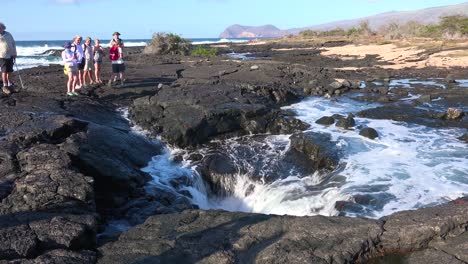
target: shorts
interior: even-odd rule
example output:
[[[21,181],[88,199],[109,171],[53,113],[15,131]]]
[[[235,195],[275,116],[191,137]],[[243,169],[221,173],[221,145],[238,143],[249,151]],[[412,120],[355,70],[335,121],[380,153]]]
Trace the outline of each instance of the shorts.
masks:
[[[93,61],[95,62],[93,63],[98,64],[102,64],[102,59],[98,59]]]
[[[94,66],[93,61],[92,59],[87,60],[89,59],[87,59],[84,66],[83,70],[85,71],[89,71],[94,70]]]
[[[8,59],[0,58],[0,64],[1,72],[4,73],[9,73],[13,72],[13,58]]]
[[[112,64],[112,71],[113,73],[117,73],[124,72],[125,70],[125,64]]]
[[[78,72],[78,70],[77,66],[73,65],[75,66],[71,66],[67,65],[66,66],[65,65],[67,72],[76,73]]]
[[[85,65],[85,60],[84,59],[79,63],[78,64],[78,70],[83,70]]]

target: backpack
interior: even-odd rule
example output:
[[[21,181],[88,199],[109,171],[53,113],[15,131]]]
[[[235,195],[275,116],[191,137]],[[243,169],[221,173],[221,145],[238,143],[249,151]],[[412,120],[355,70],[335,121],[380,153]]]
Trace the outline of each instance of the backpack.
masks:
[[[98,49],[102,46],[95,46],[94,49],[94,60],[97,61],[102,61],[103,53],[104,52],[100,49]]]
[[[118,48],[119,48],[118,46],[114,46],[110,48],[109,52],[109,56],[110,60],[115,61],[119,59],[119,52]]]
[[[77,45],[73,43],[72,46],[74,55],[77,56]],[[77,64],[84,63],[85,59],[85,57],[83,56],[81,61],[76,62],[79,63]]]

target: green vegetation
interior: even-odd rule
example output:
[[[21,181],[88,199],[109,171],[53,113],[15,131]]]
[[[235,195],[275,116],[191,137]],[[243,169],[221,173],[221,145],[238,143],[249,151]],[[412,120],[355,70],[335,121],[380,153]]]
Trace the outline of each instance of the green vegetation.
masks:
[[[322,31],[306,30],[299,33],[299,36],[304,38],[327,37],[345,37],[364,36],[368,36],[376,34],[370,28],[369,23],[368,21],[364,21],[360,23],[359,27],[354,27],[348,30],[346,30],[339,28],[327,31]]]
[[[214,57],[218,54],[218,50],[215,48],[206,47],[201,45],[196,46],[192,51],[191,54],[192,56],[203,57],[211,58]]]
[[[299,33],[299,36],[303,38],[330,37],[343,37],[352,38],[376,35],[388,39],[396,39],[420,37],[438,39],[446,39],[463,38],[468,37],[468,16],[456,15],[458,16],[451,16],[443,17],[439,23],[435,25],[425,25],[413,21],[403,24],[392,23],[379,29],[379,30],[375,32],[371,30],[368,20],[360,23],[359,27],[354,27],[350,29],[346,30],[339,28],[327,31],[320,31],[306,30]]]
[[[144,48],[144,53],[149,54],[169,54],[176,55],[174,54],[184,55],[188,54],[192,46],[190,41],[176,34],[159,32],[154,34],[151,42]]]

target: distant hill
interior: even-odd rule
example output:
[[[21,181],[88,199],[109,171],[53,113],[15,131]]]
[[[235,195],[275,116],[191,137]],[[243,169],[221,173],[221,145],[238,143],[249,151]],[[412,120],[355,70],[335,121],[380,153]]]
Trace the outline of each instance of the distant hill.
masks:
[[[391,23],[403,24],[411,21],[415,21],[424,24],[433,24],[438,23],[441,17],[456,15],[468,15],[468,2],[462,4],[447,6],[436,7],[413,11],[394,11],[357,19],[339,21],[301,28],[296,28],[284,30],[281,30],[272,25],[268,25],[256,27],[235,25],[228,27],[219,37],[224,38],[261,37],[278,37],[290,34],[297,34],[302,31],[307,29],[316,30],[329,30],[338,28],[347,29],[358,26],[363,21],[368,21],[371,28],[376,29]]]
[[[267,25],[255,27],[248,26],[244,26],[236,24],[229,27],[223,32],[220,34],[219,38],[243,38],[266,37],[280,37],[284,35],[283,31],[272,25]]]

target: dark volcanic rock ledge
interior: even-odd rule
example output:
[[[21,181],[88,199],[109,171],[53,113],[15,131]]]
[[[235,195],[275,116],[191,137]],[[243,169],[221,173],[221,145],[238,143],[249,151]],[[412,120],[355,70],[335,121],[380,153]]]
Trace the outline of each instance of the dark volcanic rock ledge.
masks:
[[[150,97],[145,97],[135,100],[130,110],[132,120],[145,128],[161,134],[169,143],[184,147],[204,143],[213,138],[220,136],[231,136],[252,133],[263,133],[270,132],[274,133],[287,132],[303,129],[307,126],[300,121],[286,118],[279,109],[278,101],[282,100],[287,102],[286,98],[297,100],[302,97],[298,90],[290,89],[278,89],[258,88],[247,89],[225,85],[193,85],[186,87],[164,87],[157,95]]]
[[[98,263],[232,263],[345,263],[357,260],[375,246],[382,231],[377,221],[364,219],[335,217],[330,218],[322,217],[304,217],[274,216],[216,211],[187,211],[176,215],[162,215],[149,218],[144,224],[121,236],[118,242],[112,243],[102,247],[100,251],[103,256]]]
[[[3,132],[0,144],[0,260],[11,260],[15,263],[94,263],[96,259],[96,237],[99,227],[99,222],[106,217],[107,211],[125,203],[133,197],[139,196],[149,176],[139,170],[153,157],[160,152],[161,147],[140,136],[130,133],[128,124],[122,121],[119,114],[105,106],[92,103],[81,100],[80,105],[85,108],[79,114],[79,119],[72,115],[74,107],[74,101],[64,102],[54,96],[43,98],[22,94],[15,94],[5,99],[12,104],[2,104],[0,128]],[[109,126],[102,126],[88,120],[96,120],[96,116],[101,116],[99,122]]]
[[[155,216],[148,219],[145,223],[122,235],[118,241],[106,245],[100,248],[101,257],[98,263],[244,263],[345,263],[364,262],[383,253],[415,253],[400,257],[401,260],[409,259],[414,263],[419,263],[430,255],[460,263],[468,261],[464,239],[468,233],[468,203],[453,204],[414,211],[401,212],[377,221],[357,218],[316,216],[306,217],[274,216],[216,211],[185,211],[179,214]]]
[[[292,44],[286,43],[278,46],[242,45],[234,50],[259,52],[271,60],[233,61],[225,57],[208,60],[193,57],[140,55],[141,49],[125,49],[128,81],[123,87],[110,88],[99,86],[80,90],[78,97],[65,97],[66,78],[60,65],[21,70],[25,88],[9,96],[0,93],[0,263],[97,263],[150,263],[348,263],[364,261],[376,256],[393,254],[398,261],[414,263],[467,263],[468,219],[468,199],[437,207],[397,213],[379,220],[339,217],[297,217],[196,210],[188,201],[162,188],[151,186],[153,193],[147,193],[144,188],[150,176],[140,170],[155,155],[161,153],[161,146],[131,132],[128,122],[115,111],[116,106],[130,106],[131,116],[136,123],[161,135],[170,143],[185,147],[204,143],[214,138],[235,136],[251,133],[297,133],[308,126],[280,110],[281,106],[295,102],[308,95],[337,96],[352,90],[358,92],[359,82],[373,76],[445,77],[448,70],[433,69],[390,71],[374,67],[365,71],[340,71],[333,67],[378,65],[376,54],[361,60],[344,60],[322,57],[319,50],[270,50],[274,47],[288,47]],[[335,169],[338,157],[326,142],[330,140],[319,135],[298,133],[292,139],[292,149],[286,156],[297,161],[300,156],[304,165],[316,169]],[[372,109],[361,112],[361,116],[392,119],[424,124],[434,122],[436,127],[453,126],[466,128],[466,115],[456,120],[436,119],[438,115],[414,110],[413,105]],[[124,218],[130,223],[140,225],[121,235],[118,241],[110,242],[106,236],[98,242],[96,236],[109,219]],[[226,185],[221,176],[235,173],[235,168],[219,155],[205,159],[212,185]],[[448,89],[434,95],[443,97],[455,107],[466,105],[465,89]],[[466,72],[459,69],[450,69],[463,79],[467,79]],[[109,76],[110,67],[106,59],[102,76]],[[379,91],[385,102],[391,104],[393,98]],[[335,79],[353,80],[339,83]]]
[[[182,70],[178,74],[179,79],[170,86],[164,86],[157,94],[135,100],[130,108],[131,117],[133,121],[145,128],[156,133],[160,133],[169,143],[184,147],[200,144],[217,137],[226,137],[252,133],[290,133],[302,130],[306,127],[304,123],[286,116],[280,111],[279,107],[296,102],[305,97],[306,86],[310,91],[310,85],[323,87],[332,82],[328,72],[313,67],[289,66],[273,63],[263,63],[259,65],[251,63],[227,62],[213,61],[215,62],[196,63],[192,66]]]
[[[398,213],[392,216],[384,218],[382,222],[362,219],[337,217],[330,218],[322,217],[302,217],[270,216],[223,212],[187,211],[181,214],[152,217],[142,225],[122,236],[118,241],[101,248],[102,257],[98,263],[131,263],[135,261],[139,263],[195,262],[208,263],[347,263],[365,259],[383,252],[399,252],[418,251],[404,258],[415,262],[423,260],[429,255],[461,263],[468,260],[463,246],[451,248],[448,255],[445,251],[449,246],[461,240],[467,235],[468,219],[468,204],[452,204],[452,205]]]

